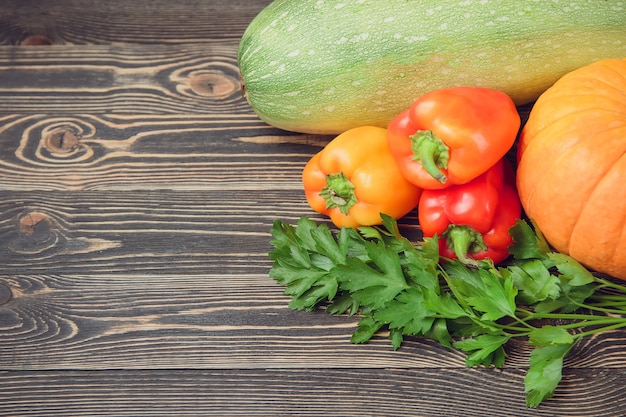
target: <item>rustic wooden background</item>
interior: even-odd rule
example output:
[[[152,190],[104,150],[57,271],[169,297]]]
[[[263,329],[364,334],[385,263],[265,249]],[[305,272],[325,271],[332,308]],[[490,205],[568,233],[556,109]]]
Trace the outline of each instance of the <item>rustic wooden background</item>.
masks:
[[[384,334],[361,346],[348,343],[358,319],[291,311],[281,288],[268,278],[269,230],[274,218],[292,222],[304,215],[319,219],[307,207],[300,186],[301,167],[330,138],[283,132],[261,123],[241,96],[236,57],[238,41],[248,23],[269,0],[110,0],[0,0],[0,416],[510,416],[624,416],[626,375],[626,331],[601,334],[576,347],[566,362],[565,376],[556,396],[534,411],[525,408],[523,386],[528,350],[523,344],[512,346],[505,369],[467,369],[463,355],[423,340],[410,340],[394,353]],[[402,221],[410,231],[412,218]]]

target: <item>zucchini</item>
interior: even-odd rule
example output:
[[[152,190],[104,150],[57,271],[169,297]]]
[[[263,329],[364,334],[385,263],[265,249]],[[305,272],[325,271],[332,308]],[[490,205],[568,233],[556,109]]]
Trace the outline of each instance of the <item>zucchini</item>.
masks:
[[[435,89],[459,85],[481,86],[505,91],[519,105],[532,102],[554,82],[567,72],[601,59],[626,56],[626,2],[613,0],[511,0],[275,0],[260,12],[248,26],[240,41],[237,60],[246,98],[259,117],[270,125],[286,130],[310,133],[336,134],[361,125],[386,126],[391,119],[424,93]]]

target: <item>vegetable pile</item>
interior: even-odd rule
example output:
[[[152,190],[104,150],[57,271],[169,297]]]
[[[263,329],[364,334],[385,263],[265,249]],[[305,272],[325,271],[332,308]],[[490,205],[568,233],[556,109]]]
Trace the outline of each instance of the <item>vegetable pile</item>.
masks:
[[[309,311],[324,307],[329,314],[361,315],[351,341],[363,344],[379,332],[387,330],[393,349],[399,349],[405,337],[425,337],[466,353],[468,366],[504,366],[507,342],[524,337],[532,348],[525,380],[526,406],[535,407],[554,395],[562,376],[563,360],[577,342],[590,335],[626,326],[626,286],[613,280],[625,273],[617,261],[610,264],[619,273],[612,277],[602,275],[601,264],[593,273],[584,266],[587,261],[552,245],[537,222],[523,211],[531,193],[520,200],[516,184],[534,190],[532,166],[527,154],[543,131],[534,123],[521,132],[527,136],[518,155],[526,166],[523,179],[506,158],[514,148],[520,127],[520,117],[512,100],[502,92],[476,87],[454,87],[427,92],[393,120],[386,129],[369,126],[354,128],[339,135],[309,161],[302,173],[306,199],[314,210],[329,217],[337,231],[303,216],[295,226],[276,220],[271,231],[273,250],[268,254],[274,263],[269,275],[285,288],[292,309]],[[611,176],[618,200],[605,201],[601,207],[614,207],[621,221],[611,236],[619,236],[626,217],[623,195],[624,168],[615,168]],[[401,234],[397,221],[415,209],[423,237],[416,243]],[[623,132],[626,120],[616,108],[607,119],[607,127]],[[625,139],[623,135],[609,143],[620,145],[611,160],[624,160]],[[538,176],[542,186],[554,189],[560,184],[540,176],[549,172],[549,167]],[[550,154],[534,156],[542,161],[561,161],[567,156]],[[562,107],[548,109],[558,115],[573,103],[565,99]],[[553,214],[565,210],[564,218],[552,222],[567,221],[568,211],[561,206]],[[626,78],[626,60],[615,66],[623,69],[622,80]],[[593,155],[593,134],[586,152]],[[532,114],[528,121],[547,119]],[[592,173],[592,164],[582,166]],[[603,240],[604,250],[611,242]],[[558,199],[564,205],[566,196]]]

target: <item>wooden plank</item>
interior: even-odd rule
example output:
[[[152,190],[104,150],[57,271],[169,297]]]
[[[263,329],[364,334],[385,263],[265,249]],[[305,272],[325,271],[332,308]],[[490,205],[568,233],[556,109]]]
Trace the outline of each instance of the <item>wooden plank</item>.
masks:
[[[249,1],[245,0],[177,0],[175,4],[168,0],[153,0],[149,2],[116,0],[99,1],[81,0],[65,0],[50,2],[35,0],[3,0],[0,4],[0,44],[14,45],[103,44],[137,43],[149,44],[210,42],[216,40],[239,38],[250,21],[270,0]]]
[[[625,403],[622,388],[626,382],[626,373],[622,370],[583,370],[569,371],[555,397],[537,409],[526,409],[524,405],[523,375],[519,370],[463,369],[380,369],[375,371],[358,369],[297,369],[244,371],[234,370],[105,370],[97,372],[65,371],[0,373],[0,415],[7,416],[27,415],[52,417],[57,416],[217,416],[276,417],[283,416],[454,417],[480,416],[485,417],[529,417],[540,416],[563,417],[622,417]]]
[[[271,128],[252,115],[242,116],[149,116],[81,115],[73,116],[9,115],[0,118],[0,182],[5,190],[249,190],[283,189],[301,190],[301,171],[306,161],[329,140],[325,136],[297,135]]]
[[[57,193],[53,195],[45,192],[11,193],[3,192],[0,204],[0,263],[5,274],[13,274],[43,271],[47,273],[108,272],[140,271],[155,273],[256,273],[266,272],[270,263],[268,256],[271,223],[277,218],[292,222],[300,216],[308,213],[306,203],[292,192],[245,191],[177,192],[119,192]]]
[[[409,341],[403,350],[394,352],[384,334],[367,344],[355,345],[349,342],[351,333],[356,329],[357,317],[332,316],[321,311],[315,313],[295,312],[287,308],[288,298],[282,294],[282,289],[264,274],[175,275],[165,274],[140,275],[129,271],[125,274],[89,274],[69,276],[42,275],[38,276],[13,275],[0,279],[0,284],[10,288],[13,298],[2,306],[2,340],[0,355],[7,360],[1,365],[3,370],[104,369],[237,369],[361,367],[370,368],[401,367],[463,367],[464,356],[430,342]]]
[[[234,115],[251,114],[251,109],[243,98],[236,58],[238,41],[233,40],[215,43],[180,45],[91,45],[85,46],[67,45],[50,48],[30,48],[0,47],[0,113],[87,114],[91,113],[140,114],[169,114]]]

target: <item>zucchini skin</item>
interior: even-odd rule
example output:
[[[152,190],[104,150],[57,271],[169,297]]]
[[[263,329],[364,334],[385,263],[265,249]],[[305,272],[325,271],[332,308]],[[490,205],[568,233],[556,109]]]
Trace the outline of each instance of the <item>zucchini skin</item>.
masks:
[[[461,85],[486,87],[504,91],[519,105],[530,103],[565,73],[601,59],[626,57],[626,1],[566,0],[454,0],[274,0],[255,17],[242,36],[237,57],[246,98],[259,117],[268,124],[289,131],[322,134],[335,134],[363,125],[386,127],[390,120],[420,96],[435,89]]]

